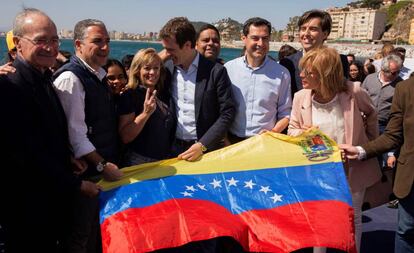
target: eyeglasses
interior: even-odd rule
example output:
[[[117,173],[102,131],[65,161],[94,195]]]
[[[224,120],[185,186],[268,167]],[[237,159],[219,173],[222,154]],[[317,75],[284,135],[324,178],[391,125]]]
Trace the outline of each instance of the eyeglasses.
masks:
[[[46,39],[32,39],[25,37],[20,37],[27,40],[31,42],[33,45],[41,47],[50,46],[60,46],[60,40],[58,38]]]

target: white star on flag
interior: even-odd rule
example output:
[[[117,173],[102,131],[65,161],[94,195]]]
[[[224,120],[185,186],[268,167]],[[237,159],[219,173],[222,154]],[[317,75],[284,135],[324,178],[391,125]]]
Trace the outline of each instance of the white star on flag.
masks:
[[[245,186],[243,187],[253,189],[253,186],[257,184],[252,182],[254,181],[251,180],[249,181],[245,181],[244,184],[245,182]]]
[[[183,194],[184,197],[188,197],[186,196],[192,197],[192,194],[194,193],[190,193],[186,191],[185,192],[181,192],[179,193]]]
[[[266,192],[272,191],[269,186],[261,186],[261,189],[258,191],[263,192],[266,194],[268,193]]]
[[[197,184],[197,187],[201,190],[207,191],[207,188],[206,190],[205,185],[203,185]]]
[[[279,195],[275,193],[272,197],[269,198],[273,200],[273,203],[275,203],[279,201],[282,202],[282,197],[284,196],[280,195]]]
[[[237,182],[239,182],[239,180],[235,180],[233,176],[230,180],[226,180],[228,183],[229,188],[231,186],[237,186]]]
[[[219,180],[213,179],[213,182],[209,183],[213,186],[214,189],[218,187],[222,188],[220,187],[222,187],[221,184],[221,180]]]
[[[186,187],[186,191],[190,191],[194,192],[197,190],[193,187],[195,186],[184,186]]]

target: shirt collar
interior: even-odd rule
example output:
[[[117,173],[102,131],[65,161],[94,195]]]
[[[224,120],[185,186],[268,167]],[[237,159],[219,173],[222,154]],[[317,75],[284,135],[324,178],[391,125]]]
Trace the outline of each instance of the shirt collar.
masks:
[[[257,70],[261,68],[266,64],[269,59],[267,58],[270,58],[266,55],[264,60],[263,62],[260,66],[256,67],[251,67],[248,62],[247,59],[247,55],[244,55],[243,57],[243,61],[246,67],[253,70]]]
[[[106,75],[107,74],[105,70],[101,67],[100,66],[98,70],[96,70],[94,69],[82,59],[83,58],[78,57],[86,67],[89,71],[98,77],[98,79],[102,81],[102,80]]]
[[[378,74],[378,78],[382,85],[383,86],[387,85],[393,82],[394,81],[391,81],[387,82],[382,79],[381,76],[382,71],[379,71]]]
[[[177,66],[178,69],[183,72],[187,73],[187,74],[192,72],[193,70],[197,70],[198,68],[199,60],[200,56],[198,52],[197,51],[196,55],[193,60],[190,66],[186,72],[181,66]]]

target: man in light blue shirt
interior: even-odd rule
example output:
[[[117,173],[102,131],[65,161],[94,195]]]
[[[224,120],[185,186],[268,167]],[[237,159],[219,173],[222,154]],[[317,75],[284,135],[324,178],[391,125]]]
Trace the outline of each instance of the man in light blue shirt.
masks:
[[[280,65],[274,60],[268,56],[271,25],[267,20],[258,17],[247,20],[244,25],[242,38],[246,48],[245,55],[229,62],[225,64],[229,76],[232,83],[233,93],[236,101],[237,109],[235,119],[230,128],[229,136],[229,140],[233,143],[260,133],[265,131],[282,132],[288,125],[291,108],[290,81],[290,75],[287,69]]]

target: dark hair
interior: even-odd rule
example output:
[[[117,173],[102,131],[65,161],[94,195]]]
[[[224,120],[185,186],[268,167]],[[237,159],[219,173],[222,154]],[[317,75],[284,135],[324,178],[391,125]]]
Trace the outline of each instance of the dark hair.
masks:
[[[406,49],[402,47],[396,47],[394,50],[404,54],[406,53]]]
[[[124,56],[121,60],[123,67],[124,68],[127,70],[130,68],[134,55],[130,54],[128,54]]]
[[[327,32],[328,36],[329,35],[331,31],[332,21],[331,17],[329,13],[321,10],[314,9],[304,13],[300,18],[298,22],[298,27],[300,28],[303,24],[308,22],[309,21],[314,18],[320,18],[321,22],[321,27],[323,32]]]
[[[363,65],[360,61],[352,61],[349,65],[349,70],[352,65],[353,65],[357,67],[358,71],[358,76],[355,78],[351,78],[350,74],[349,76],[349,80],[354,82],[355,81],[360,81],[362,84],[363,80],[364,82],[365,76]]]
[[[63,50],[59,50],[59,51],[65,58],[69,59],[72,55],[72,53],[68,51]]]
[[[201,26],[196,35],[196,40],[198,40],[201,33],[206,30],[210,29],[215,31],[217,33],[219,40],[221,39],[220,36],[220,34],[217,28],[213,25],[209,24],[204,24],[206,25]]]
[[[111,59],[113,58],[109,59],[108,59],[106,63],[102,68],[107,72],[109,68],[109,67],[114,66],[118,66],[122,69],[123,73],[125,76],[126,78],[127,76],[127,74],[122,63],[119,61],[115,59]]]
[[[368,75],[376,72],[375,64],[374,66],[373,64],[373,60],[372,62],[370,58],[369,60],[371,61],[363,66],[365,67],[365,68],[364,67],[364,71],[365,75]],[[366,70],[368,71],[365,71],[365,69],[366,67]]]
[[[351,53],[347,54],[347,56],[353,57],[353,59],[355,59],[355,55]]]
[[[76,23],[74,30],[74,36],[73,41],[78,40],[82,41],[84,39],[86,32],[87,28],[93,26],[99,26],[105,29],[106,31],[106,27],[105,25],[102,21],[95,19],[85,19]]]
[[[251,25],[258,27],[259,26],[263,26],[263,25],[267,26],[268,30],[268,34],[270,35],[271,31],[271,23],[268,21],[262,18],[258,17],[254,17],[249,19],[244,23],[243,28],[243,35],[246,36],[249,34],[249,30]]]
[[[279,62],[280,60],[285,58],[290,55],[294,54],[298,51],[295,48],[287,44],[285,44],[281,46],[278,53],[278,58]]]
[[[162,39],[171,38],[175,38],[176,41],[180,48],[182,48],[184,44],[188,41],[192,42],[191,43],[191,47],[193,48],[195,47],[196,35],[195,29],[194,27],[186,17],[176,17],[172,19],[171,19],[164,25],[160,31],[159,37]]]

